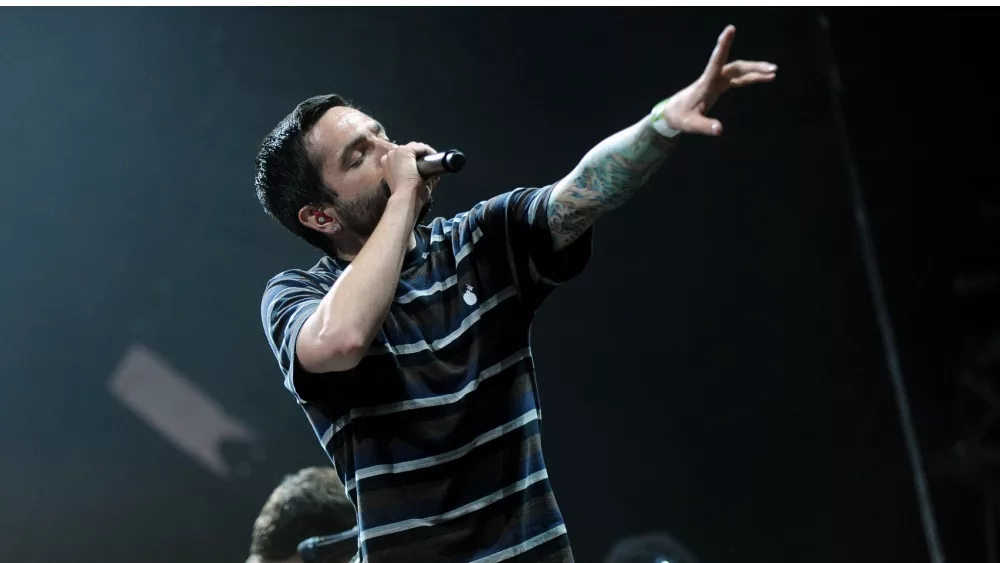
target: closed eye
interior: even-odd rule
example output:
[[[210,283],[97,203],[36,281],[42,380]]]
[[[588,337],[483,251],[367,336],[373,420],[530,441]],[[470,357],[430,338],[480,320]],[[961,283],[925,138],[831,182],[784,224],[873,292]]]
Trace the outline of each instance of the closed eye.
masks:
[[[368,136],[363,134],[358,136],[348,144],[342,152],[340,158],[341,166],[347,169],[354,169],[361,165],[372,148],[373,143]],[[375,135],[380,138],[388,140],[384,127],[376,121],[373,121],[369,128],[369,133]],[[359,155],[349,161],[347,160],[355,154]]]
[[[359,149],[360,155],[350,164],[350,168],[355,168],[361,165],[364,161],[369,151],[370,144]],[[383,133],[382,138],[390,143],[395,144],[395,140],[388,139]]]

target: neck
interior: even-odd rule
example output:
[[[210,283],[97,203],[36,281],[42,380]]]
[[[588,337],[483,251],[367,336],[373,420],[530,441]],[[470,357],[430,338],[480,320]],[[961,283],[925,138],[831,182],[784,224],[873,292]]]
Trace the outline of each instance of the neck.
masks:
[[[367,242],[368,238],[356,237],[350,235],[346,235],[343,240],[336,241],[334,249],[334,256],[341,260],[351,262],[355,259],[357,255]],[[414,233],[411,232],[407,250],[411,250],[416,247],[416,239]]]

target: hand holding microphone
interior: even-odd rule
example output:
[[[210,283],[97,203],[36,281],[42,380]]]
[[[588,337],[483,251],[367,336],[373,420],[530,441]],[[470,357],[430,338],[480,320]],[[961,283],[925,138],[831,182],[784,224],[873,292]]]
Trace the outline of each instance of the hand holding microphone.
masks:
[[[458,150],[450,150],[438,153],[431,146],[421,143],[409,143],[392,149],[382,157],[380,163],[384,171],[386,181],[394,195],[399,190],[414,190],[417,208],[420,212],[420,221],[430,207],[426,204],[431,198],[431,193],[438,183],[442,174],[459,172],[465,165],[465,155]]]
[[[423,143],[411,142],[391,149],[381,157],[380,163],[385,179],[393,195],[401,190],[415,189],[424,186],[425,179],[420,173],[417,166],[418,159],[436,153],[435,149]]]
[[[461,151],[453,150],[438,152],[427,144],[413,142],[397,147],[384,155],[381,159],[381,165],[386,173],[386,180],[394,191],[400,181],[414,183],[425,180],[447,173],[457,173],[464,167],[466,160],[465,156]],[[415,169],[410,167],[409,162],[412,158],[415,163]]]
[[[424,156],[418,159],[417,164],[418,171],[423,177],[427,178],[432,190],[440,180],[440,175],[447,173],[457,173],[464,167],[466,160],[464,154],[456,149]],[[418,215],[417,224],[422,223],[430,209],[433,199],[429,198],[427,204],[423,206]]]

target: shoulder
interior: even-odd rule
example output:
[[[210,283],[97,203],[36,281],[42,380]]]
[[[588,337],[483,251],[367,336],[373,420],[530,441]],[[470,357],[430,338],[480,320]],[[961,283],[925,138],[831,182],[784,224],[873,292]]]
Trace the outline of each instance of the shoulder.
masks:
[[[324,257],[318,263],[308,270],[298,269],[289,269],[281,272],[269,279],[265,285],[266,290],[275,287],[314,285],[318,286],[335,281],[341,272],[329,258]]]
[[[341,272],[333,265],[332,261],[325,257],[309,270],[295,269],[285,270],[272,277],[266,282],[262,298],[262,305],[266,306],[285,297],[307,293],[324,293],[329,290]]]

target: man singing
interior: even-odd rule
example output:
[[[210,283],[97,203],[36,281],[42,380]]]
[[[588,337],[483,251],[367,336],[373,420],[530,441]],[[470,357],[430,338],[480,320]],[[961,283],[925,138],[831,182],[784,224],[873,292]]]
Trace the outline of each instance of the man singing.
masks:
[[[774,80],[775,64],[726,60],[736,30],[731,25],[722,32],[703,74],[692,84],[654,107],[650,114],[595,146],[567,176],[546,187],[514,190],[489,199],[456,216],[416,225],[437,183],[418,174],[416,159],[436,151],[421,143],[395,144],[378,121],[353,108],[337,95],[318,96],[304,101],[265,138],[257,158],[256,191],[267,213],[326,254],[311,270],[288,270],[268,281],[261,305],[262,322],[289,389],[301,405],[358,513],[359,553],[365,562],[573,561],[569,539],[546,472],[539,434],[540,413],[529,339],[532,316],[554,287],[580,274],[589,258],[593,222],[629,199],[665,159],[680,133],[721,135],[721,123],[704,115],[727,89]]]

